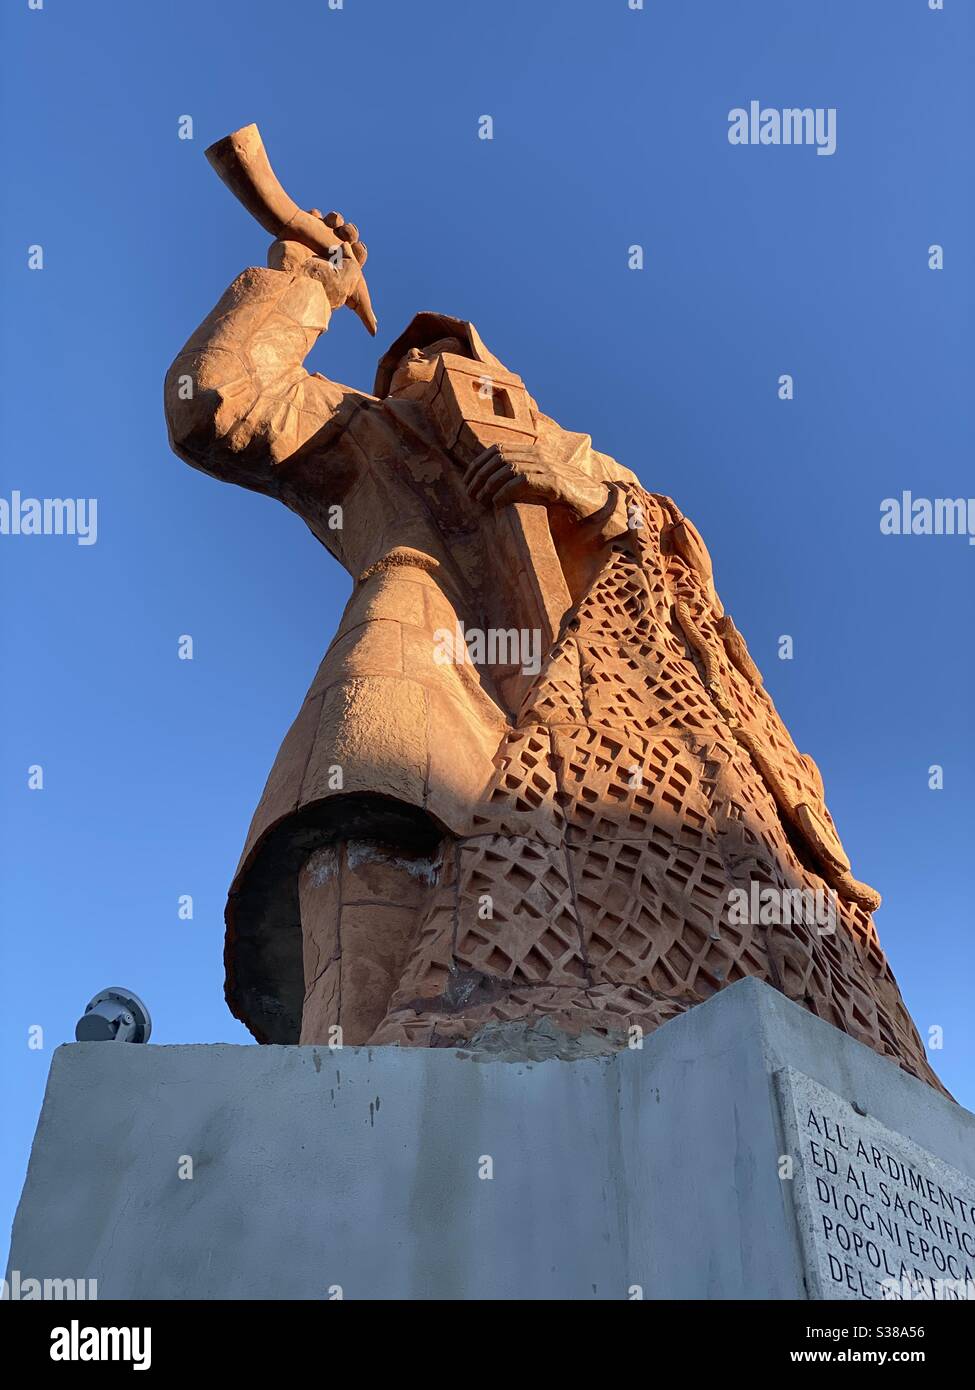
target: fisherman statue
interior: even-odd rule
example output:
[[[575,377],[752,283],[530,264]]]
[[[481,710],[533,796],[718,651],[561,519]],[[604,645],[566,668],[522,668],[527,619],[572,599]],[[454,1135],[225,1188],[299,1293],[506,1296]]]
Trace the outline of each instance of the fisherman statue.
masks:
[[[554,1038],[592,1036],[623,1046],[745,976],[754,976],[938,1088],[871,921],[880,896],[856,878],[825,804],[822,780],[813,758],[797,750],[732,619],[720,604],[703,538],[670,497],[646,491],[635,474],[544,414],[520,378],[487,348],[471,322],[420,312],[381,358],[371,394],[306,371],[303,362],[336,311],[347,304],[374,331],[358,230],[339,216],[300,211],[275,181],[254,126],[207,152],[231,188],[275,235],[265,267],[244,269],[178,355],[167,377],[166,405],[172,448],[194,468],[275,498],[298,515],[354,581],[342,621],[273,765],[230,889],[226,915],[226,994],[231,1009],[261,1043],[458,1045],[501,1025],[545,1025]]]

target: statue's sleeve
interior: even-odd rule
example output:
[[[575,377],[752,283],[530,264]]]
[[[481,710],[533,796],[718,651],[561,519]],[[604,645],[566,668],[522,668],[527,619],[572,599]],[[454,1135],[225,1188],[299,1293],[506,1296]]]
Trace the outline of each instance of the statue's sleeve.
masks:
[[[261,491],[273,491],[275,471],[312,441],[323,449],[364,397],[303,368],[304,359],[328,324],[331,312],[324,286],[314,278],[285,270],[251,267],[238,276],[212,312],[177,355],[166,377],[165,406],[172,447],[181,458],[211,475]]]

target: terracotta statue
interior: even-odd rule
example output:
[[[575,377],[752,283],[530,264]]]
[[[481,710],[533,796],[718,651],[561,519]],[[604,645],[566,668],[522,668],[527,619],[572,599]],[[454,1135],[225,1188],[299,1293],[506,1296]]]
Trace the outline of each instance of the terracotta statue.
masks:
[[[259,1042],[446,1045],[487,1035],[494,1025],[546,1020],[554,1038],[588,1036],[624,1045],[746,975],[754,975],[934,1086],[938,1087],[870,919],[880,897],[855,878],[826,806],[817,765],[796,748],[732,619],[722,610],[704,541],[670,498],[645,491],[635,475],[541,412],[520,378],[488,350],[470,322],[420,312],[381,359],[372,395],[306,372],[302,362],[337,308],[350,302],[371,328],[358,231],[337,214],[315,219],[345,254],[318,254],[288,235],[272,244],[266,268],[245,269],[177,357],[167,377],[166,406],[173,450],[194,467],[283,501],[353,577],[344,617],[273,766],[228,897],[226,999]]]

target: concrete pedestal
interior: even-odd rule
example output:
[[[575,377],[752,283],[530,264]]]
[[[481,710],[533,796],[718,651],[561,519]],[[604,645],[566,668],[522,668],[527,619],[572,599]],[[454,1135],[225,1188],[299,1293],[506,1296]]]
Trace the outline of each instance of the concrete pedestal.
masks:
[[[539,1299],[891,1297],[908,1280],[930,1279],[934,1297],[957,1297],[969,1272],[975,1294],[975,1117],[757,981],[742,981],[651,1035],[640,1050],[565,1060],[526,1061],[425,1049],[73,1044],[56,1051],[12,1239],[8,1296],[21,1297],[28,1279],[95,1279],[101,1299]]]

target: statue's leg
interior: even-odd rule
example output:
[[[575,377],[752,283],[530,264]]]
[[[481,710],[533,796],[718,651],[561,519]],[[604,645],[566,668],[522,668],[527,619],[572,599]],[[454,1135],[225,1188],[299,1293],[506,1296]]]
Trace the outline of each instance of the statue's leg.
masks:
[[[348,1045],[366,1044],[385,1014],[391,996],[398,984],[403,964],[437,871],[435,859],[402,856],[391,845],[369,840],[342,840],[313,852],[299,873],[299,897],[303,944],[305,993],[300,1044],[325,1044],[336,1041],[335,1026],[341,1026],[341,1043]]]

